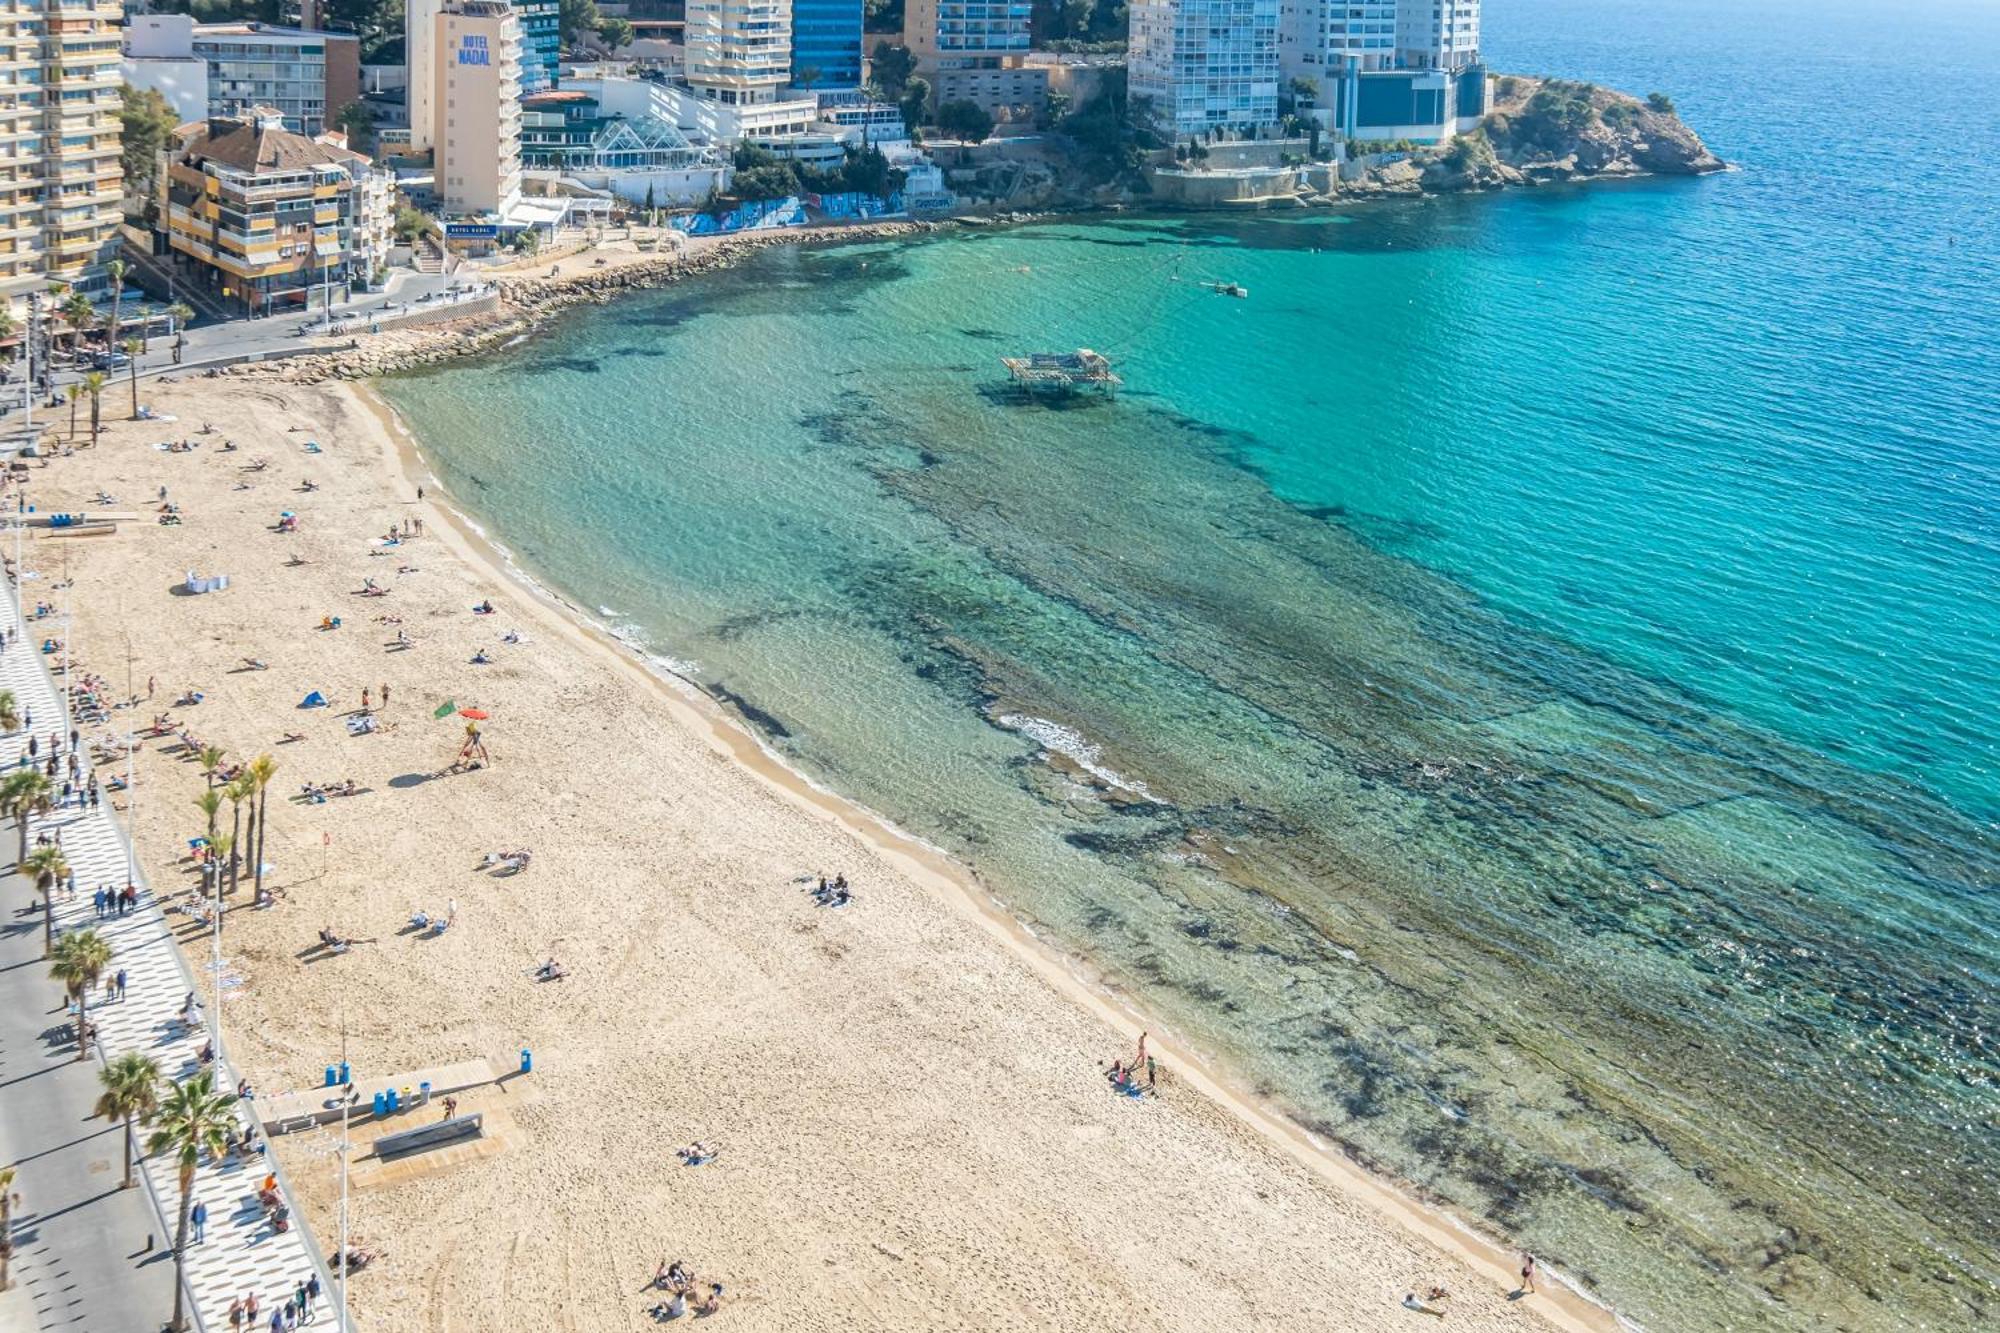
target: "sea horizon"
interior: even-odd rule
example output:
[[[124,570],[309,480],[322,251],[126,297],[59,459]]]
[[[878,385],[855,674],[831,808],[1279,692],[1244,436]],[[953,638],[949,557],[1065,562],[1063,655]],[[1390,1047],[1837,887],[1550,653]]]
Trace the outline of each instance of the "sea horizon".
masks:
[[[1993,1051],[2000,784],[1991,716],[2000,619],[1991,258],[2000,239],[1975,181],[1943,153],[1943,126],[1970,123],[1958,69],[2000,18],[1944,2],[1889,47],[1859,6],[1816,8],[1815,41],[1798,43],[1794,0],[1666,6],[1600,32],[1567,0],[1489,8],[1490,66],[1667,93],[1735,172],[1285,215],[1068,218],[912,241],[759,253],[736,268],[567,315],[528,343],[381,386],[456,501],[531,576],[728,705],[801,772],[963,860],[1039,933],[1077,953],[1315,1133],[1544,1253],[1627,1317],[1651,1327],[1942,1327],[1989,1307],[1996,1294]],[[1112,355],[1126,392],[1067,410],[1013,401],[997,358],[1081,345]],[[1811,144],[1770,113],[1805,96],[1829,102]],[[1242,282],[1249,299],[1216,298],[1201,281]]]

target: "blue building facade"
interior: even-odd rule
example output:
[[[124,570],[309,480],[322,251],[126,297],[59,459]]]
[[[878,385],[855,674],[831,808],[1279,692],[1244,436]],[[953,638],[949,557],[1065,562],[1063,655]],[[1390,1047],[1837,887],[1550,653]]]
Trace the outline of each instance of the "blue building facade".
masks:
[[[559,71],[560,47],[560,0],[512,0],[522,34],[521,70],[520,81],[523,94],[544,91],[556,85]]]
[[[792,0],[792,74],[794,82],[805,86],[801,71],[817,71],[810,83],[814,89],[850,89],[860,87],[862,76],[863,24],[863,0]]]

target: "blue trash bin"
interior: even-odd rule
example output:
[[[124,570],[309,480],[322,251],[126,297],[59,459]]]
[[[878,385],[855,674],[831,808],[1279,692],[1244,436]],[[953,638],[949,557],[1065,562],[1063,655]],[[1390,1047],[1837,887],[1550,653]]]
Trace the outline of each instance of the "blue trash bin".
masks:
[[[381,1091],[377,1091],[373,1096],[373,1113],[378,1119],[386,1114],[387,1106],[387,1095]]]
[[[521,1050],[520,1072],[524,1074],[532,1072],[532,1059],[531,1052],[527,1047]]]
[[[325,1067],[324,1076],[324,1085],[328,1087],[336,1086],[336,1071],[334,1067],[330,1065]]]

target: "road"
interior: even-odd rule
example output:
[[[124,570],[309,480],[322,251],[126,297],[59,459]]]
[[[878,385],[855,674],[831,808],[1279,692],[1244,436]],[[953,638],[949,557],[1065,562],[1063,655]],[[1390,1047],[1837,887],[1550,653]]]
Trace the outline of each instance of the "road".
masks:
[[[312,317],[298,312],[264,318],[215,321],[197,319],[186,331],[180,367],[192,367],[211,362],[277,351],[294,351],[311,343],[297,332],[303,324],[320,319],[317,310]],[[386,293],[365,295],[333,304],[334,321],[363,319],[383,308],[385,301],[400,309],[404,304],[421,309],[448,295],[452,286],[469,287],[484,280],[474,269],[452,276],[402,271],[392,277]],[[139,360],[140,378],[175,370],[171,339],[155,336]],[[17,373],[0,390],[0,429],[13,431],[22,422],[23,386]],[[50,395],[44,395],[35,406],[34,419],[39,422],[68,417],[68,405],[50,406]],[[67,384],[80,380],[85,371],[60,367],[52,379],[57,396]],[[127,380],[127,369],[107,372],[116,384]],[[124,415],[111,405],[118,400],[111,398],[105,408],[115,415]]]

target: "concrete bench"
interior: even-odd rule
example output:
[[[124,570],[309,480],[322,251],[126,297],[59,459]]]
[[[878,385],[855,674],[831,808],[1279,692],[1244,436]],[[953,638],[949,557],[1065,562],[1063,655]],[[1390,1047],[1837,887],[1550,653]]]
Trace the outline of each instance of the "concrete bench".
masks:
[[[475,1137],[481,1133],[482,1114],[476,1112],[426,1124],[377,1138],[373,1146],[374,1155],[379,1159],[420,1151],[468,1137]]]

